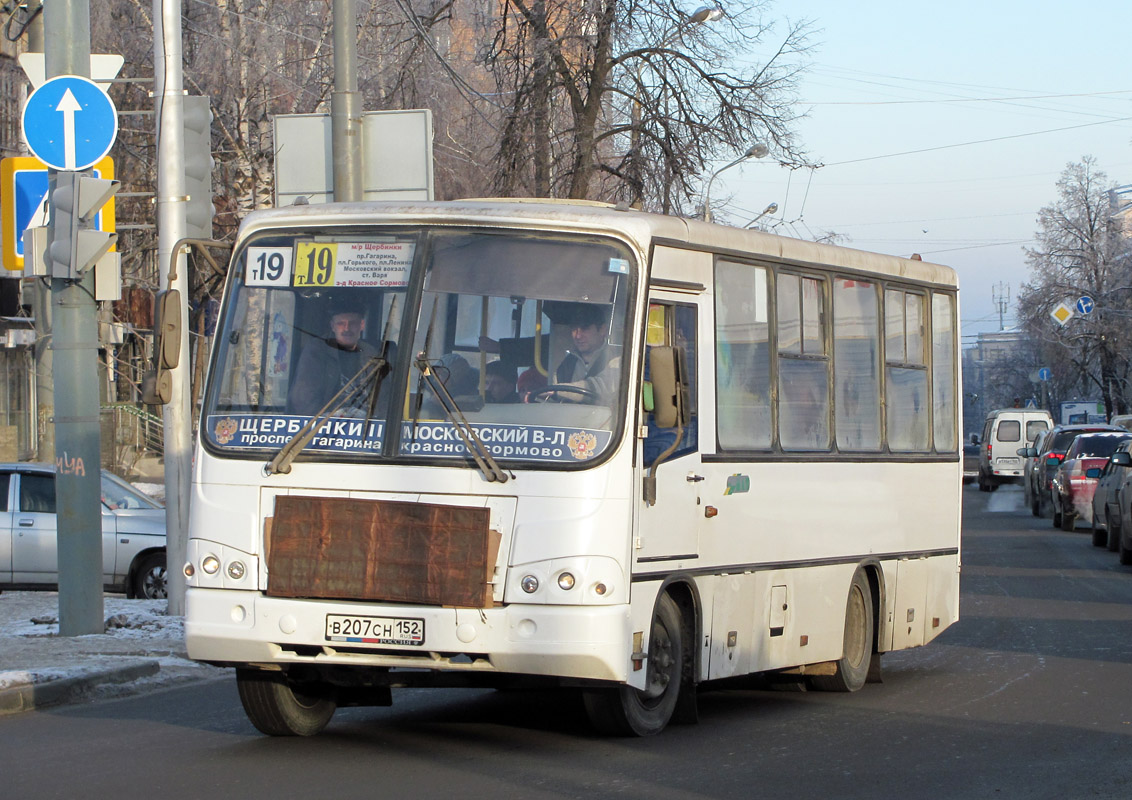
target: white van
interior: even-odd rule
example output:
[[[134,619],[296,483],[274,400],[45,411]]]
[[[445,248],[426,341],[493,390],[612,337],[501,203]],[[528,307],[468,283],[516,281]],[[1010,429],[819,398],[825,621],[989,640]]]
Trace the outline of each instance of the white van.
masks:
[[[1031,445],[1040,432],[1053,427],[1051,414],[1046,410],[1010,408],[991,411],[986,418],[983,431],[979,465],[978,484],[980,491],[991,491],[1004,483],[1021,483],[1024,472],[1025,460],[1017,451]]]

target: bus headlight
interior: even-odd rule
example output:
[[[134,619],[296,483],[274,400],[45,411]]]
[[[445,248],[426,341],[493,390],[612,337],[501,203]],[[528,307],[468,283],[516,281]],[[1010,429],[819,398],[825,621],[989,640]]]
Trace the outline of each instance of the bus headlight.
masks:
[[[208,575],[215,575],[220,568],[220,560],[215,556],[210,554],[205,556],[201,563],[202,570]]]
[[[246,573],[246,568],[242,561],[234,560],[228,564],[227,571],[228,576],[234,580],[241,580]]]
[[[504,602],[573,605],[606,605],[628,602],[628,585],[620,564],[615,558],[600,556],[562,558],[516,565],[510,568],[504,591]]]

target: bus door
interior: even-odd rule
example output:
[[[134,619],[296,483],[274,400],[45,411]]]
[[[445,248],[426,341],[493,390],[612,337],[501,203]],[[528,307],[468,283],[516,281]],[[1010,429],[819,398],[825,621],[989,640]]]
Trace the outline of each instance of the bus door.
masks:
[[[699,555],[699,534],[704,518],[704,475],[700,449],[699,382],[702,364],[697,351],[703,323],[701,301],[707,301],[707,282],[687,282],[688,291],[662,289],[666,282],[656,280],[654,263],[654,277],[650,294],[645,351],[645,381],[649,380],[648,351],[657,346],[675,347],[683,353],[681,361],[687,388],[688,422],[677,428],[659,428],[652,412],[642,410],[642,425],[646,435],[640,442],[639,458],[642,493],[635,555],[639,568],[694,559]],[[649,475],[655,480],[653,498],[645,488]],[[696,258],[706,254],[683,254]]]

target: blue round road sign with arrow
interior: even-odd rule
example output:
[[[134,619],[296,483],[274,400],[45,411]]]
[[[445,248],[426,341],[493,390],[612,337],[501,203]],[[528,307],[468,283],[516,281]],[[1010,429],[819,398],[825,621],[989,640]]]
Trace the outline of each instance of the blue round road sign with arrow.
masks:
[[[22,117],[24,137],[34,155],[54,170],[81,171],[91,167],[106,155],[114,143],[118,130],[118,119],[116,109],[110,97],[91,80],[78,76],[60,76],[47,81],[37,88],[28,99]]]
[[[1079,298],[1076,303],[1076,309],[1080,315],[1088,315],[1094,309],[1095,305],[1094,301],[1091,297],[1086,295]]]

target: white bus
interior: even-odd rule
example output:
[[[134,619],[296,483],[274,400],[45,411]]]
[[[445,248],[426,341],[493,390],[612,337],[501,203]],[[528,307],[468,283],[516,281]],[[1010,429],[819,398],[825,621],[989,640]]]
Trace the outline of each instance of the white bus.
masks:
[[[698,683],[765,672],[827,690],[854,691],[879,674],[879,654],[925,644],[958,619],[961,480],[956,276],[943,266],[597,204],[538,201],[310,205],[252,213],[243,224],[235,249],[204,395],[190,511],[186,636],[191,658],[235,668],[240,696],[251,723],[268,735],[311,735],[323,729],[339,705],[389,705],[394,687],[556,685],[580,690],[592,722],[603,732],[645,736],[695,717]]]

